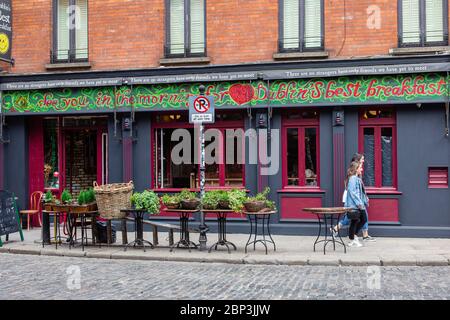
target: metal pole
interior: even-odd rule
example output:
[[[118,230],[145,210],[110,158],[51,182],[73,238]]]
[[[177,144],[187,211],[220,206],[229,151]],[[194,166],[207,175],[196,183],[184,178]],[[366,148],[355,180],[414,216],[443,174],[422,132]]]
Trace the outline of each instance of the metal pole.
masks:
[[[200,229],[199,246],[200,251],[206,250],[207,237],[206,234],[209,229],[208,228],[205,223],[205,215],[203,211],[203,201],[205,190],[204,191],[205,179],[205,148],[204,143],[205,145],[204,128],[203,123],[200,123],[199,128],[200,157],[200,218],[201,219],[199,229]],[[202,85],[199,87],[200,95],[204,95],[205,87]]]

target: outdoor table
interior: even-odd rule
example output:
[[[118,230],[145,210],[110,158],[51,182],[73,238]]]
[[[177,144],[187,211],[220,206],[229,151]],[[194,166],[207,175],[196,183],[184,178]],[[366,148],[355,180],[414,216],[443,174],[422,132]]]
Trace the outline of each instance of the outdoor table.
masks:
[[[272,243],[274,247],[274,251],[276,251],[276,246],[274,241],[271,236],[269,224],[270,216],[273,214],[277,213],[277,211],[262,211],[258,212],[244,212],[247,216],[250,222],[250,226],[251,226],[249,238],[245,247],[245,253],[247,253],[247,246],[253,244],[254,250],[256,250],[256,243],[260,242],[265,246],[266,254],[268,254],[267,243]],[[258,221],[262,228],[262,239],[257,239],[258,235]],[[267,230],[267,235],[271,240],[266,239],[266,232]],[[253,235],[253,241],[250,241],[252,237]]]
[[[50,226],[50,215],[53,215],[54,231],[55,247],[57,250],[58,246],[58,243],[61,243],[60,226],[60,218],[63,214],[63,212],[59,211],[52,211],[42,210],[42,247],[44,248],[45,245],[51,245]]]
[[[198,245],[191,241],[190,242],[189,235],[189,231],[188,224],[189,218],[191,214],[199,212],[199,210],[177,209],[164,209],[164,211],[169,212],[178,213],[180,217],[180,240],[172,245],[171,247],[170,245],[170,252],[172,252],[175,247],[179,248],[181,244],[184,248],[188,248],[190,253],[192,246],[197,249]]]
[[[93,237],[92,239],[94,244],[95,242],[96,218],[99,212],[95,211],[81,211],[78,209],[85,207],[77,204],[61,204],[52,206],[52,211],[43,210],[42,239],[42,245],[51,244],[50,237],[50,215],[54,215],[54,234],[56,246],[57,249],[57,243],[62,241],[59,232],[60,219],[65,213],[67,218],[66,221],[67,235],[68,235],[67,239],[70,248],[76,243],[76,225],[77,219],[79,216],[82,235],[81,240],[82,250],[84,250],[85,243],[88,243],[86,219],[90,215],[92,218],[91,222],[92,226]]]
[[[341,207],[322,207],[320,208],[303,208],[303,211],[308,212],[317,216],[319,224],[319,229],[318,234],[313,247],[314,253],[316,244],[324,241],[324,245],[323,250],[326,255],[326,247],[329,242],[332,242],[334,251],[336,250],[336,243],[341,244],[344,248],[344,253],[346,253],[346,246],[341,237],[339,229],[338,234],[339,240],[335,239],[335,235],[331,232],[332,240],[328,239],[330,228],[334,226],[334,223],[333,223],[335,215],[337,215],[336,224],[340,219],[341,215],[346,213],[351,208]],[[322,220],[325,226],[325,230],[324,239],[320,240],[319,239],[322,234]],[[328,219],[330,220],[330,227],[327,223]]]
[[[226,240],[226,227],[227,215],[228,213],[232,213],[235,211],[231,210],[211,210],[203,209],[204,214],[205,213],[214,213],[217,215],[218,227],[218,241],[215,243],[210,247],[208,252],[212,252],[211,251],[214,246],[216,251],[218,245],[222,246],[226,246],[228,250],[228,253],[231,253],[229,246],[230,245],[235,249],[233,250],[237,250],[236,246],[231,242]]]
[[[135,240],[129,243],[124,247],[124,251],[126,251],[128,246],[134,245],[132,246],[134,247],[137,245],[141,246],[145,253],[145,243],[149,244],[152,250],[153,248],[154,250],[154,245],[150,242],[144,239],[143,236],[143,226],[144,214],[148,211],[144,209],[123,209],[119,211],[126,213],[128,216],[128,214],[132,214],[134,218],[135,226]]]
[[[94,245],[96,243],[95,239],[96,235],[96,219],[98,215],[98,211],[90,211],[87,207],[83,205],[73,204],[61,205],[62,210],[67,213],[67,229],[68,235],[69,249],[73,246],[78,239],[76,237],[77,219],[80,218],[81,236],[81,240],[82,250],[84,251],[85,242],[88,246],[87,227],[86,222],[87,217],[92,217],[91,221],[92,235],[92,241]]]

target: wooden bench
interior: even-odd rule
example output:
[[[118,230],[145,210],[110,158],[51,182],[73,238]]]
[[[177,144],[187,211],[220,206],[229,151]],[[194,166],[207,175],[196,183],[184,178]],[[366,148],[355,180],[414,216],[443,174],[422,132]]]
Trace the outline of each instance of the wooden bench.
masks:
[[[153,243],[156,247],[159,243],[158,238],[158,228],[164,228],[169,230],[169,244],[171,247],[174,243],[174,230],[181,230],[181,226],[167,223],[154,221],[144,220],[143,223],[151,226],[152,227],[153,239]],[[189,228],[188,231],[192,233],[199,233],[199,230],[194,228]],[[126,220],[130,221],[134,221],[134,218],[127,217]]]

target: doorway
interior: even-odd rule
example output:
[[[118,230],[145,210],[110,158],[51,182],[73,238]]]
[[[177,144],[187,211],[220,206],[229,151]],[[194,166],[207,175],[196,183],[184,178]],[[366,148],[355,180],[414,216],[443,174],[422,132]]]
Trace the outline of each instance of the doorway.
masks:
[[[46,118],[43,125],[44,133],[44,175],[45,191],[51,190],[58,198],[63,190],[67,190],[75,197],[83,190],[87,189],[93,186],[94,180],[99,184],[106,184],[108,179],[107,174],[108,147],[107,144],[108,139],[107,128],[107,118],[101,117],[58,117],[56,118]]]

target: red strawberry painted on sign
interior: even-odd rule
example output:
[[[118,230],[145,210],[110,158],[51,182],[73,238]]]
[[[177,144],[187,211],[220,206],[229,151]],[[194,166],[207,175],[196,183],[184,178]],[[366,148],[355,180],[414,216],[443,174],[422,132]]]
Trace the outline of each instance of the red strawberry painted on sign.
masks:
[[[228,90],[229,94],[234,101],[239,104],[239,105],[244,104],[252,100],[254,96],[254,90],[252,86],[248,84],[249,85],[243,84],[234,84]]]

